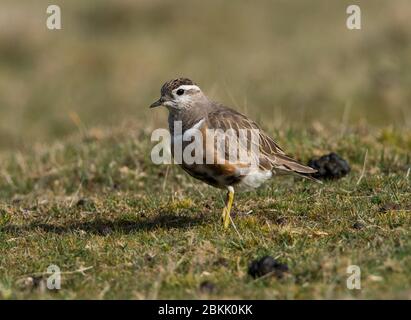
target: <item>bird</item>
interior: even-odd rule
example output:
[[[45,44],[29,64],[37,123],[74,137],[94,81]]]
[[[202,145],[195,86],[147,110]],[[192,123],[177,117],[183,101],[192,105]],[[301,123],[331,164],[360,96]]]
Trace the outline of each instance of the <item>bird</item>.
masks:
[[[192,131],[200,132],[206,138],[198,145],[202,152],[200,157],[203,161],[192,162],[182,158],[179,164],[189,175],[214,187],[228,191],[221,217],[224,229],[228,229],[231,219],[230,215],[234,199],[235,190],[254,190],[278,174],[296,174],[312,180],[316,180],[310,175],[318,171],[310,167],[303,165],[286,154],[280,146],[258,126],[258,124],[239,112],[220,103],[213,101],[206,96],[197,84],[188,78],[181,77],[165,82],[160,91],[160,98],[149,106],[153,108],[164,106],[169,110],[168,121],[171,144],[171,154],[176,158],[174,147],[178,141],[183,143],[183,149],[194,140],[185,141],[184,135]],[[219,146],[214,136],[210,137],[209,131],[215,133],[215,129],[224,132],[229,132],[239,135],[240,131],[249,131],[257,133],[257,143],[251,141],[250,135],[243,136],[245,143],[254,147],[251,151],[242,144],[238,144],[238,150],[246,148],[249,161],[231,160],[227,146],[229,150],[231,140],[225,137]],[[180,123],[181,130],[176,130],[176,123]],[[211,154],[211,161],[205,157]],[[227,147],[223,151],[221,151],[221,146]]]

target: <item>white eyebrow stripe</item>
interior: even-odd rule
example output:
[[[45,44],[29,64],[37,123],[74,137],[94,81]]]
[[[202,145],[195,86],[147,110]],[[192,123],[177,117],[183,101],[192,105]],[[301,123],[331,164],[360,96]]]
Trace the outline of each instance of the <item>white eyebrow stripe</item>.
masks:
[[[178,91],[176,90],[182,89],[186,91],[191,89],[200,90],[200,88],[196,85],[182,85],[180,86],[174,90],[172,91]]]
[[[190,128],[188,129],[183,133],[178,135],[176,133],[173,137],[173,142],[177,144],[178,143],[182,143],[183,139],[187,139],[187,137],[189,137],[194,136],[196,132],[200,130],[205,120],[205,118],[203,118],[195,124]]]

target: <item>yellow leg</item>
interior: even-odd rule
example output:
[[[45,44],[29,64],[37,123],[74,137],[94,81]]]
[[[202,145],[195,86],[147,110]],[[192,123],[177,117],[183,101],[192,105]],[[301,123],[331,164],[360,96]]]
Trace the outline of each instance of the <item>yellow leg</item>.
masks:
[[[234,188],[230,186],[229,185],[228,190],[227,197],[225,206],[223,210],[222,217],[225,230],[226,229],[227,229],[230,223],[230,214],[234,198]]]

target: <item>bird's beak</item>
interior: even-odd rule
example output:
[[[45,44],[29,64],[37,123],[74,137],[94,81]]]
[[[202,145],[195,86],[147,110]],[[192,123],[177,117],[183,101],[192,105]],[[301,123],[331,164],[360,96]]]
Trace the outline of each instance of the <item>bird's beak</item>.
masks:
[[[156,101],[150,105],[150,108],[153,108],[161,106],[164,102],[164,100],[162,96],[161,98]]]

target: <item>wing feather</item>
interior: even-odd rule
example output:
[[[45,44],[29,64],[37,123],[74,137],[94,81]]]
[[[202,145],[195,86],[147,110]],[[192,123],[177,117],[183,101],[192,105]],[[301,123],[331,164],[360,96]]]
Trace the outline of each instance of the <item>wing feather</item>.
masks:
[[[214,129],[220,129],[226,132],[230,129],[234,129],[238,137],[240,129],[258,130],[259,136],[257,150],[259,150],[258,156],[261,169],[277,171],[293,172],[305,176],[308,174],[316,172],[316,170],[310,167],[301,164],[285,154],[283,150],[273,139],[263,132],[256,123],[237,111],[221,105],[216,105],[208,115],[208,127]],[[247,135],[247,144],[249,146],[256,142]],[[226,144],[226,151],[225,156],[228,160],[228,149]],[[227,139],[225,143],[229,143]]]

